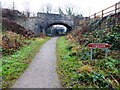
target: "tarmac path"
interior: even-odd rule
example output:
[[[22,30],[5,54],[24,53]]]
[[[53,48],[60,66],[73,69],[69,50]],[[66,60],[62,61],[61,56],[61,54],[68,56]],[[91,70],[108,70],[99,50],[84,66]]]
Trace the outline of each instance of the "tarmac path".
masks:
[[[38,53],[32,61],[28,67],[25,71],[21,76],[15,83],[12,87],[13,88],[56,88],[60,87],[60,84],[57,76],[56,69],[56,43],[57,37],[55,37],[45,43],[41,48]]]

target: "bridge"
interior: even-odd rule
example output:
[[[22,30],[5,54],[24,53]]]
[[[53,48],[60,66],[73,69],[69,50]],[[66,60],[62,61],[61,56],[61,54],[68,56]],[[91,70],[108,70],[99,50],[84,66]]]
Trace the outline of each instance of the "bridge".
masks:
[[[56,14],[44,13],[39,13],[38,11],[37,16],[38,17],[29,17],[24,19],[22,18],[18,18],[16,21],[17,23],[25,27],[25,28],[33,30],[36,34],[38,34],[42,32],[43,33],[45,33],[46,30],[53,25],[62,25],[66,27],[68,32],[75,28],[75,25],[76,27],[79,23],[79,19],[77,19],[73,16],[65,15]]]

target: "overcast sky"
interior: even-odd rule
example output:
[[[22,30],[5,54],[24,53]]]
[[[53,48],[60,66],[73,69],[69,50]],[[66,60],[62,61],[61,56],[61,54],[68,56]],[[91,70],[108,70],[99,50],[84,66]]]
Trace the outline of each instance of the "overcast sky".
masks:
[[[45,4],[50,4],[52,7],[52,11],[53,13],[57,13],[59,7],[61,7],[64,11],[67,6],[72,7],[73,7],[75,12],[78,13],[82,13],[84,17],[85,16],[88,16],[93,14],[114,4],[120,1],[120,0],[6,0],[1,0],[2,7],[7,8],[5,7],[11,8],[13,3],[12,2],[14,1],[15,3],[15,8],[20,11],[24,11],[24,5],[25,7],[24,2],[28,1],[29,3],[31,13],[32,12],[43,11],[43,8],[47,5]]]

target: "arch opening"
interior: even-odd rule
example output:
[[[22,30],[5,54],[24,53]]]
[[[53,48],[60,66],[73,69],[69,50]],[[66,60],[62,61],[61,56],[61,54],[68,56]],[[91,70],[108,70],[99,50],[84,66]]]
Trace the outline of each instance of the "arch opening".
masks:
[[[72,26],[71,28],[69,25],[62,23],[55,23],[48,25],[48,26],[45,30],[45,34],[49,36],[64,36],[65,35],[72,30]]]

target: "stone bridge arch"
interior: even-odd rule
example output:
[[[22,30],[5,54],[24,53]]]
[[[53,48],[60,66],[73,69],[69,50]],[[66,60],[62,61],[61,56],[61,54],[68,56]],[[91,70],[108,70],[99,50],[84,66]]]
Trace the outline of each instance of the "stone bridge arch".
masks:
[[[55,23],[48,24],[45,29],[46,30],[50,27],[54,25],[62,25],[66,27],[67,28],[67,32],[70,32],[73,28],[73,27],[65,23],[61,22],[53,22]]]
[[[37,17],[29,17],[25,19],[23,18],[18,18],[16,21],[17,23],[21,25],[27,29],[29,29],[35,32],[35,34],[38,34],[45,31],[47,28],[53,25],[59,25],[57,24],[65,26],[68,30],[69,31],[70,31],[75,28],[76,25],[77,27],[77,24],[75,23],[76,21],[74,16],[66,15],[55,14],[45,13],[39,13],[38,12]],[[77,22],[78,24],[79,22],[80,21]]]
[[[41,32],[45,32],[46,29],[53,25],[62,25],[66,27],[67,29],[67,31],[69,31],[73,29],[74,25],[74,16],[64,15],[57,14],[43,13],[39,13],[37,14],[38,20],[39,21],[35,23],[38,23],[35,25],[38,25],[40,33]]]

